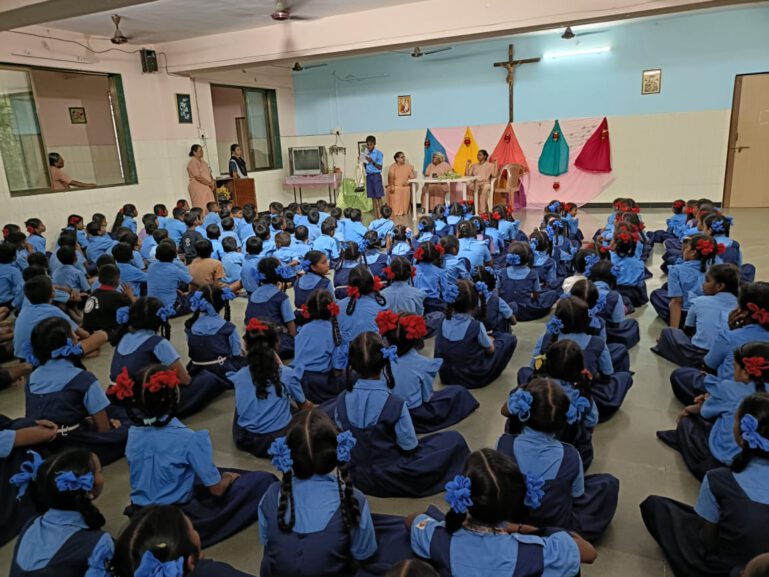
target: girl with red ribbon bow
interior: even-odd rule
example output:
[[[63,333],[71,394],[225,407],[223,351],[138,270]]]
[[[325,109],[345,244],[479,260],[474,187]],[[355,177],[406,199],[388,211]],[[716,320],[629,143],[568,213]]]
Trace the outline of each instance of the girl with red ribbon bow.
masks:
[[[393,257],[390,266],[384,269],[390,284],[382,292],[390,309],[398,313],[411,313],[423,315],[425,311],[424,306],[425,292],[413,286],[412,282],[416,274],[416,268],[411,265],[408,260],[402,257]]]
[[[414,278],[414,287],[420,290],[425,294],[424,303],[424,311],[428,314],[434,312],[443,312],[445,308],[444,296],[446,292],[448,283],[446,270],[440,266],[446,250],[439,244],[426,243],[421,244],[415,253],[416,269],[416,274]]]
[[[363,332],[376,332],[377,328],[375,320],[376,314],[385,308],[387,300],[377,289],[382,283],[377,284],[366,264],[361,264],[352,269],[349,276],[347,288],[347,297],[339,302],[341,312],[338,318],[343,343],[349,344],[356,336]]]
[[[332,289],[331,281],[327,276],[330,270],[330,263],[329,258],[325,252],[317,250],[311,250],[303,257],[309,266],[304,275],[300,276],[294,284],[294,305],[296,309],[301,310],[303,305],[307,302],[310,296],[314,291],[319,290],[323,291]],[[295,310],[295,315],[299,324],[303,324],[305,318],[303,314],[299,315]]]

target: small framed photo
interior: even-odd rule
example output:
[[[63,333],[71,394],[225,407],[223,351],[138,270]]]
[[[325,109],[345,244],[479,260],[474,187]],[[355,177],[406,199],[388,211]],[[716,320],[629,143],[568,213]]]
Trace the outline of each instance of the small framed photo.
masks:
[[[642,95],[657,94],[661,93],[661,69],[652,69],[650,70],[644,70],[642,74]]]
[[[363,163],[365,162],[365,157],[369,155],[367,145],[365,141],[357,141],[358,151],[358,162]]]
[[[403,95],[398,97],[398,116],[411,116],[412,107],[411,104],[411,95]]]
[[[86,115],[85,108],[81,107],[69,107],[69,115],[71,124],[87,124],[87,119]]]
[[[178,123],[183,124],[192,124],[193,120],[191,104],[191,96],[188,94],[180,94],[176,93],[176,104],[178,120]]]

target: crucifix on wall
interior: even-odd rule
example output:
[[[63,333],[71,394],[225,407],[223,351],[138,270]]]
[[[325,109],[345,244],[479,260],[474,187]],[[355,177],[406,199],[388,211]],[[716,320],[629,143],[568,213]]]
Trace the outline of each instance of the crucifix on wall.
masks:
[[[508,46],[508,61],[497,62],[492,65],[495,67],[501,67],[507,69],[507,80],[509,91],[509,122],[513,122],[514,112],[514,76],[516,67],[525,64],[540,62],[541,58],[535,58],[516,60],[514,58],[514,45],[512,44]]]

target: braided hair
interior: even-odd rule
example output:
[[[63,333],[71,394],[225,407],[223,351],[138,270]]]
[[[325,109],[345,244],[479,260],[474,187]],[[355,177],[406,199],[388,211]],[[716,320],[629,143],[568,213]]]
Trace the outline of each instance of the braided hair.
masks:
[[[32,331],[30,338],[30,342],[33,353],[38,361],[43,364],[51,360],[53,351],[67,345],[67,341],[73,342],[74,338],[68,321],[58,317],[49,317],[38,323]],[[82,353],[78,354],[71,354],[65,358],[70,361],[78,368],[85,369],[81,361]]]
[[[547,376],[570,383],[579,391],[580,396],[591,399],[592,376],[586,370],[582,348],[574,340],[564,339],[556,342],[549,348],[542,367],[536,373],[540,376]]]
[[[552,316],[558,318],[563,325],[560,332],[566,334],[582,334],[588,332],[590,323],[589,314],[589,305],[579,297],[573,296],[569,298],[563,298],[558,301]],[[558,339],[558,334],[548,333],[550,338],[546,339],[543,343],[541,354],[549,354],[549,349]]]
[[[688,239],[687,244],[688,249],[693,252],[695,256],[694,260],[700,261],[700,272],[706,272],[709,266],[713,264],[718,250],[718,246],[714,238],[709,235],[703,234],[696,234]]]
[[[231,309],[229,301],[223,298],[223,287],[211,284],[207,284],[197,289],[202,293],[202,297],[211,304],[216,312],[219,313],[224,309],[224,319],[229,322],[231,319]],[[185,327],[190,330],[200,317],[202,311],[196,310],[190,318],[185,321]]]
[[[282,475],[278,512],[278,525],[281,531],[288,532],[292,531],[296,518],[295,503],[293,493],[293,477],[302,480],[308,479],[315,475],[327,475],[336,469],[343,524],[346,530],[353,531],[360,521],[361,512],[347,464],[339,461],[337,455],[337,429],[333,421],[324,411],[317,409],[300,411],[292,419],[286,432],[286,443],[290,449],[293,462],[292,469]]]
[[[337,316],[339,309],[332,294],[328,290],[322,289],[317,289],[310,293],[306,302],[306,312],[309,319],[331,321],[332,327],[333,339],[335,346],[340,346],[342,342]]]
[[[402,313],[397,316],[397,320],[394,327],[390,326],[388,330],[384,332],[380,329],[381,336],[385,338],[389,344],[396,346],[398,357],[402,356],[413,349],[420,350],[424,348],[424,339],[426,335],[426,327],[424,319],[421,315],[410,313]]]
[[[286,288],[286,283],[285,281],[278,272],[278,270],[281,266],[281,262],[275,257],[265,257],[259,261],[257,268],[258,272],[265,277],[260,284],[269,284],[277,286],[281,291],[285,292]]]
[[[744,283],[741,288],[738,299],[738,305],[740,310],[748,313],[745,324],[757,324],[766,330],[769,330],[769,282]]]
[[[446,530],[453,534],[463,526],[468,514],[477,522],[490,527],[497,527],[503,522],[521,519],[525,514],[524,501],[526,490],[524,478],[515,462],[509,457],[497,451],[487,448],[471,453],[465,463],[463,474],[471,480],[471,504],[466,513],[460,513],[452,509],[446,514]]]
[[[256,389],[256,399],[267,399],[269,385],[274,385],[276,396],[283,397],[284,389],[281,379],[281,364],[278,359],[277,352],[280,342],[278,330],[273,323],[260,319],[251,319],[246,327],[244,338],[246,349],[246,359],[250,375]]]
[[[758,392],[743,399],[737,411],[735,419],[735,436],[742,449],[740,454],[735,457],[731,465],[731,470],[736,473],[743,471],[748,465],[753,458],[757,458],[769,460],[769,452],[764,451],[759,448],[752,448],[744,440],[740,431],[739,423],[745,415],[752,415],[758,422],[757,433],[765,439],[769,438],[769,393],[763,392]]]
[[[428,215],[425,215],[419,218],[418,225],[418,229],[419,233],[418,236],[425,232],[434,233],[435,227],[432,217]]]
[[[456,282],[459,293],[453,303],[447,303],[446,310],[446,319],[451,319],[454,313],[464,314],[465,313],[485,319],[485,309],[486,305],[485,300],[480,298],[474,284],[470,281],[465,279],[461,279]],[[483,315],[479,315],[479,303],[480,305],[480,311]]]
[[[412,282],[412,274],[413,268],[410,262],[404,257],[397,256],[392,258],[389,268],[391,272],[388,276],[388,280],[391,282],[405,281]]]
[[[129,309],[129,317],[128,324],[124,326],[121,332],[119,340],[127,331],[149,330],[155,333],[159,333],[169,341],[171,336],[171,327],[168,320],[164,321],[158,314],[163,305],[162,301],[154,297],[141,297],[132,303]]]
[[[351,316],[354,312],[358,298],[368,295],[373,293],[373,297],[380,306],[386,305],[386,298],[376,290],[377,285],[372,274],[366,265],[360,264],[351,270],[348,280],[348,294],[350,294],[345,312],[347,316]]]
[[[383,374],[389,390],[395,387],[395,382],[390,361],[384,355],[382,351],[385,344],[379,333],[369,332],[362,332],[349,345],[349,365],[362,379],[378,378]],[[348,380],[347,387],[350,392],[355,384]],[[352,373],[348,372],[348,377]]]
[[[359,262],[361,259],[361,253],[358,244],[353,242],[351,242],[343,245],[339,260],[337,266],[337,270],[341,269],[345,261],[346,262]]]
[[[442,257],[445,251],[443,247],[438,244],[434,244],[431,242],[427,241],[421,243],[414,255],[414,260],[419,264],[433,264],[436,266],[440,266]]]
[[[442,221],[446,224],[446,206],[443,204],[437,204],[433,209],[431,214],[433,222]]]
[[[761,341],[754,341],[745,343],[735,350],[734,355],[735,364],[747,371],[752,383],[754,383],[757,392],[766,392],[766,383],[769,382],[769,343]],[[763,359],[766,369],[760,364],[756,367],[749,367],[750,361],[746,362],[746,359],[755,359],[757,358]]]

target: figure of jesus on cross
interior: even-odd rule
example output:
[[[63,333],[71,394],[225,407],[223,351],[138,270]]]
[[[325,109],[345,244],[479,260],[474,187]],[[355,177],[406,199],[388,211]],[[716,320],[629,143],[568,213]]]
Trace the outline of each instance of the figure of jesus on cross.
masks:
[[[540,62],[541,58],[534,58],[518,60],[514,60],[514,45],[512,44],[508,46],[508,61],[497,62],[492,65],[495,67],[501,67],[507,69],[507,81],[509,89],[509,122],[513,123],[514,109],[514,80],[515,68],[523,64]]]

